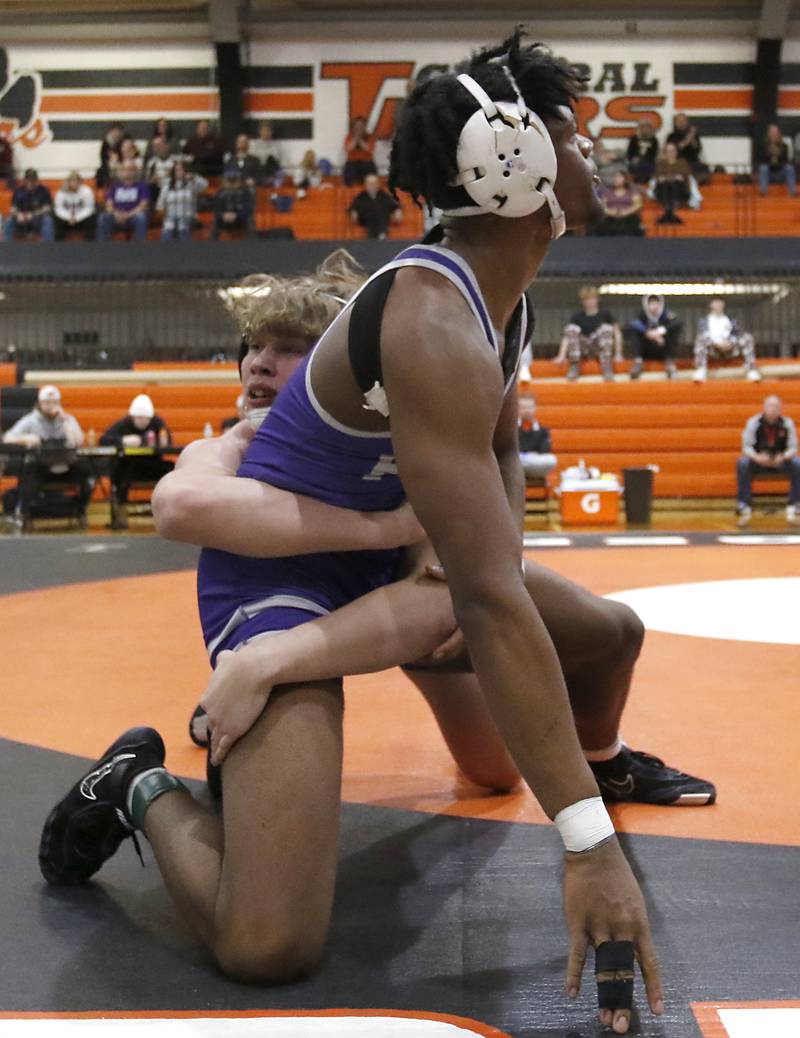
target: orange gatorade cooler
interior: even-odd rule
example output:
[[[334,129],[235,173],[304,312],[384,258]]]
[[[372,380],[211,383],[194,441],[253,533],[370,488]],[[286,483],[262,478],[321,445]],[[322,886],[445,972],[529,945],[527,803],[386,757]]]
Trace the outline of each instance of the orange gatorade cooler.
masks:
[[[563,525],[613,525],[618,521],[620,488],[618,481],[607,479],[590,479],[566,479],[560,484],[561,520]]]

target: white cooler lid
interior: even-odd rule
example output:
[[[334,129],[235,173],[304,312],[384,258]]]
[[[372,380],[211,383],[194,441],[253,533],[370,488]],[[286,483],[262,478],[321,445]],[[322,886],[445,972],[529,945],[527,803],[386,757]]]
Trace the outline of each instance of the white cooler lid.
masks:
[[[621,492],[621,486],[617,480],[590,479],[567,479],[561,481],[560,488],[562,492],[585,492],[592,491]]]

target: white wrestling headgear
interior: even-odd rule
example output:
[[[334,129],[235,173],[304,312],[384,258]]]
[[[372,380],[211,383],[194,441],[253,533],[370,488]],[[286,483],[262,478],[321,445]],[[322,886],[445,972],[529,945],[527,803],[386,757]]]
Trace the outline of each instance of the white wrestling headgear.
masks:
[[[489,213],[512,218],[530,215],[546,204],[549,208],[552,238],[559,238],[565,231],[565,217],[553,191],[557,170],[557,162],[552,140],[542,120],[527,107],[509,70],[503,68],[516,94],[516,102],[494,101],[472,77],[462,73],[457,80],[475,99],[481,107],[468,119],[460,134],[456,158],[459,173],[449,186],[462,186],[476,205],[444,210],[447,216],[469,216]]]

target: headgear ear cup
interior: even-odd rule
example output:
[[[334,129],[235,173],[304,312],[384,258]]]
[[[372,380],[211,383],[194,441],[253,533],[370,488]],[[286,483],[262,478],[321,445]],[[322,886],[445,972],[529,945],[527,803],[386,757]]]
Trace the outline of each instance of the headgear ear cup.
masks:
[[[458,75],[458,81],[475,99],[480,107],[466,122],[459,137],[456,160],[459,173],[449,186],[461,186],[476,204],[444,211],[448,216],[469,216],[489,213],[512,218],[530,215],[546,204],[550,210],[552,238],[558,238],[565,230],[565,217],[553,191],[557,170],[557,160],[551,138],[542,120],[525,105],[510,70],[504,69],[517,97],[516,102],[493,101],[482,87],[468,75]]]

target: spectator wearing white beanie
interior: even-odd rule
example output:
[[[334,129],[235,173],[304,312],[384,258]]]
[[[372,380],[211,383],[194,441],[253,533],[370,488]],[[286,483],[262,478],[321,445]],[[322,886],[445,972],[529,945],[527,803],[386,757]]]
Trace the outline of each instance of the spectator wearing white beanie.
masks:
[[[129,406],[127,415],[108,428],[101,437],[100,444],[125,449],[146,447],[161,448],[171,446],[171,433],[164,420],[156,414],[152,398],[143,393],[134,397]],[[127,505],[130,488],[133,483],[155,484],[164,475],[174,467],[172,462],[165,460],[157,450],[154,454],[121,455],[114,463],[111,476],[113,492],[112,528],[127,528]]]

